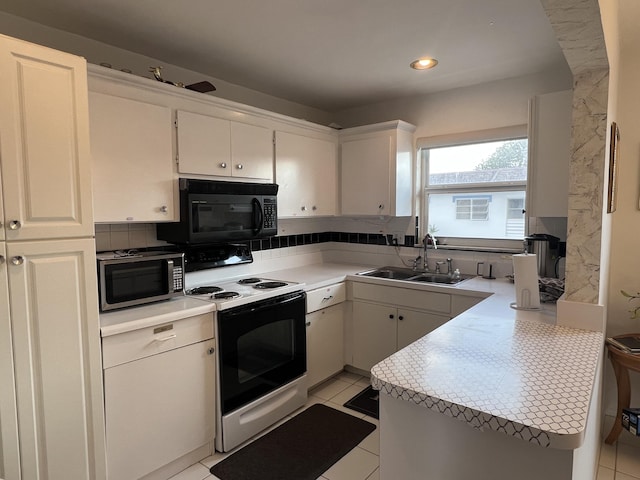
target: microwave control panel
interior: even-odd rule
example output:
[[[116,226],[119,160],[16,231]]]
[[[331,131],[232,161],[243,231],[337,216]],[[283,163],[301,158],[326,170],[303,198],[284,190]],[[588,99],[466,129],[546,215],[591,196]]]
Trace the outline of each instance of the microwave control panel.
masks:
[[[264,229],[275,228],[278,226],[276,225],[277,219],[277,205],[275,197],[263,197],[263,213],[264,217],[263,226]]]
[[[180,266],[174,266],[173,273],[173,291],[178,292],[182,291],[184,287],[183,282],[184,277],[183,268]]]

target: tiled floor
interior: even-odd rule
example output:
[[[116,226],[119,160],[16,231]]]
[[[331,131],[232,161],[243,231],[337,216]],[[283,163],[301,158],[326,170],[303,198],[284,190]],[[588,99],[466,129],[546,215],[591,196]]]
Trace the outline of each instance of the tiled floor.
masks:
[[[325,472],[318,480],[379,480],[379,432],[377,428],[355,448]],[[616,445],[602,444],[597,480],[640,480],[640,437],[633,437],[627,432],[623,431]],[[344,372],[311,391],[306,407],[316,403],[322,403],[378,425],[378,420],[341,406],[348,400],[370,384],[368,379],[348,372]],[[171,478],[170,480],[219,480],[208,472],[210,467],[232,453],[216,453]],[[614,417],[606,417],[602,435],[608,434]],[[295,413],[279,422],[274,428],[299,412]]]

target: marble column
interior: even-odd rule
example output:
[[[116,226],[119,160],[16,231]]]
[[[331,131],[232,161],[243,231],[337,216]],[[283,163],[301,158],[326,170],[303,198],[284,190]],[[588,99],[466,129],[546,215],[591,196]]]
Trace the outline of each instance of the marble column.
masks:
[[[603,194],[604,184],[609,70],[599,8],[598,0],[540,0],[557,37],[574,78],[572,132],[568,217],[565,300],[593,304],[599,303]]]

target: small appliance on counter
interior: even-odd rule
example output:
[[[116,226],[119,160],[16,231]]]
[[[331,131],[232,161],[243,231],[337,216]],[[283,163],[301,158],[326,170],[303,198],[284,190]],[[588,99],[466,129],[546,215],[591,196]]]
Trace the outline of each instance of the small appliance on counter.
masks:
[[[538,277],[558,278],[557,265],[560,256],[560,249],[559,251],[560,238],[547,234],[533,234],[524,238],[527,253],[537,254],[537,259]]]
[[[96,254],[97,262],[99,297],[99,303],[100,311],[107,311],[116,309],[141,305],[184,295],[184,254],[179,252],[122,250],[121,251],[105,252]]]

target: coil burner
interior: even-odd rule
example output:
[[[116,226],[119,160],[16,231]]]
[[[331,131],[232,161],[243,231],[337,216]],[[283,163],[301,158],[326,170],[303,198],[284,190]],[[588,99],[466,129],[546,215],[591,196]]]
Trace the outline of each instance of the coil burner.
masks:
[[[228,299],[235,298],[240,296],[240,293],[231,291],[224,291],[222,292],[216,293],[211,296],[215,299]]]
[[[221,287],[213,286],[200,286],[202,287],[197,287],[187,291],[187,294],[192,295],[210,294],[220,292],[223,290]]]
[[[287,283],[286,282],[274,281],[269,281],[265,282],[257,283],[254,287],[254,288],[259,289],[266,289],[279,288],[287,285]]]

